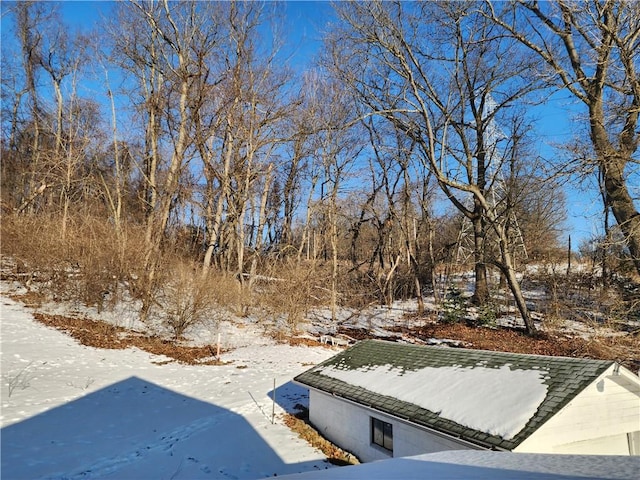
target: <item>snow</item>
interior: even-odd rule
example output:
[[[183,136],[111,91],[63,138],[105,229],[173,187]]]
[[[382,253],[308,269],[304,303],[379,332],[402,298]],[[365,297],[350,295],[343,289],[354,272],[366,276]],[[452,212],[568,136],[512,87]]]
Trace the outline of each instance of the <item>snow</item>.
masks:
[[[105,350],[83,346],[65,334],[36,322],[27,308],[3,294],[26,292],[22,288],[4,281],[0,283],[0,334],[2,479],[199,479],[251,479],[294,474],[294,478],[555,478],[637,478],[638,459],[612,457],[536,456],[474,452],[485,456],[470,458],[470,452],[442,453],[369,464],[358,467],[333,468],[322,455],[285,426],[280,415],[294,410],[294,404],[308,405],[308,391],[292,383],[291,378],[334,355],[341,349],[321,347],[295,347],[279,344],[268,338],[254,317],[242,320],[222,315],[204,329],[190,333],[192,343],[210,344],[221,333],[223,349],[233,349],[222,355],[223,366],[186,366],[134,348],[123,350]],[[472,369],[452,368],[447,378],[451,398],[458,398],[452,376],[463,382],[466,374],[483,396],[501,397],[500,417],[463,412],[455,401],[445,401],[444,388],[432,388],[440,394],[438,407],[456,421],[482,421],[503,435],[512,435],[543,396],[542,372],[478,367]],[[343,324],[383,333],[385,325],[411,322],[401,315],[416,308],[409,303],[396,302],[392,307],[379,307],[370,312],[341,312]],[[99,314],[85,307],[60,304],[42,305],[41,311],[99,318],[126,327],[142,328],[131,305],[123,303]],[[334,324],[319,310],[308,332],[333,335]],[[445,380],[407,370],[402,377],[403,381],[415,373],[414,387]],[[524,416],[516,422],[507,408],[518,404],[526,406]],[[411,402],[426,401],[422,389],[406,399]],[[274,378],[276,403],[272,405]],[[397,375],[387,367],[384,374]],[[509,388],[516,381],[519,388]]]
[[[417,311],[417,300],[397,300],[388,306],[372,305],[362,310],[343,308],[337,309],[335,322],[331,320],[331,309],[317,308],[310,311],[307,316],[310,321],[305,327],[309,333],[320,335],[329,332],[334,334],[337,325],[347,328],[362,329],[367,330],[370,334],[381,338],[399,335],[388,330],[389,325],[411,325],[415,323],[406,316],[414,315]],[[435,309],[435,305],[425,299],[425,305]]]
[[[396,398],[427,409],[459,424],[508,439],[512,438],[522,430],[546,397],[547,387],[543,381],[548,371],[512,369],[508,366],[497,368],[487,368],[481,365],[470,367],[457,366],[436,368],[428,367],[413,371],[399,369],[391,365],[382,365],[349,370],[336,366],[326,366],[317,370],[318,373],[364,388],[372,392]],[[473,394],[474,402],[468,402],[469,393]]]
[[[440,452],[412,457],[398,458],[319,472],[310,472],[297,475],[286,476],[286,480],[352,480],[361,479],[374,480],[405,479],[476,480],[492,479],[497,480],[554,480],[587,479],[636,480],[640,469],[640,457],[529,454],[505,452],[479,451],[464,450]]]
[[[307,391],[289,381],[292,377],[337,353],[329,348],[295,347],[270,343],[262,337],[262,342],[245,346],[222,356],[224,366],[190,366],[166,362],[167,358],[153,355],[133,348],[125,350],[104,350],[82,346],[66,335],[36,322],[25,307],[2,295],[0,301],[1,332],[2,408],[0,420],[2,439],[2,478],[13,479],[53,478],[182,479],[211,478],[253,479],[332,467],[322,453],[309,446],[287,427],[278,415],[292,410],[295,403],[308,403]],[[273,380],[276,384],[275,424],[271,423]]]

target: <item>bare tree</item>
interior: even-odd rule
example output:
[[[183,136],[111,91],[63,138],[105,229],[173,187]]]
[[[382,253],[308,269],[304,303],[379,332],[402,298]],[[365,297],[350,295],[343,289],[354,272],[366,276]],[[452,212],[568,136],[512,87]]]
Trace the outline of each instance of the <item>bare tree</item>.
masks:
[[[267,46],[261,45],[258,38],[277,20],[275,13],[258,3],[232,2],[228,4],[215,4],[220,32],[216,45],[207,61],[208,75],[201,87],[202,108],[196,117],[196,144],[204,166],[203,172],[206,183],[203,201],[206,225],[207,245],[202,270],[207,271],[217,253],[219,263],[225,270],[233,271],[244,284],[247,247],[251,247],[249,275],[250,282],[254,275],[265,235],[267,201],[270,192],[274,166],[273,151],[283,140],[282,123],[288,112],[284,94],[289,78],[286,71],[277,64],[278,42],[277,37]]]
[[[431,209],[432,177],[429,169],[425,170],[415,154],[416,143],[392,124],[379,122],[373,117],[368,117],[364,123],[369,134],[370,146],[372,152],[371,169],[373,190],[364,205],[358,222],[353,228],[355,241],[366,218],[365,211],[369,214],[368,221],[374,224],[377,235],[377,245],[371,247],[370,270],[377,260],[382,271],[377,275],[369,274],[382,279],[385,301],[389,304],[393,299],[394,292],[392,281],[399,271],[398,261],[405,263],[413,278],[413,292],[418,300],[418,309],[421,314],[424,309],[422,294],[422,286],[426,271],[432,281],[434,262],[429,249],[429,239],[432,235]],[[427,252],[423,252],[423,243],[419,240],[426,235]],[[380,206],[376,206],[376,199],[380,196],[385,199]]]
[[[126,182],[127,170],[123,162],[124,152],[121,153],[120,143],[118,137],[118,128],[114,94],[109,78],[108,70],[103,63],[103,68],[105,76],[105,84],[109,100],[111,115],[111,125],[113,156],[113,189],[108,185],[103,175],[100,175],[109,206],[111,210],[117,238],[120,246],[125,246],[122,240],[123,226],[124,187]]]
[[[314,150],[314,137],[320,126],[316,125],[316,110],[318,106],[314,102],[314,87],[309,75],[305,75],[301,82],[300,94],[297,103],[291,105],[291,113],[289,117],[288,132],[287,136],[289,140],[286,144],[289,153],[285,161],[281,163],[280,167],[282,182],[282,225],[278,240],[280,249],[284,250],[294,246],[293,227],[293,221],[297,209],[302,200],[303,183],[310,170],[311,156]],[[313,192],[313,185],[309,190]]]
[[[588,129],[596,165],[603,184],[605,206],[611,210],[625,237],[636,270],[640,275],[640,214],[628,188],[629,170],[638,160],[637,154],[640,137],[637,118],[640,114],[640,78],[638,74],[638,57],[640,50],[640,3],[608,0],[593,0],[578,2],[558,0],[551,2],[538,1],[489,4],[490,18],[505,31],[545,62],[547,69],[541,73],[558,87],[570,92],[588,111]]]
[[[79,170],[81,165],[86,158],[87,148],[90,142],[91,125],[86,122],[91,116],[92,107],[88,102],[83,102],[78,98],[76,85],[79,65],[79,60],[73,66],[73,76],[69,96],[65,137],[64,144],[60,138],[63,132],[56,133],[56,146],[54,150],[54,157],[62,166],[60,182],[61,186],[60,199],[62,211],[61,226],[61,239],[66,240],[71,205],[73,198],[74,184],[81,181]],[[56,90],[56,95],[62,101],[58,86]],[[58,128],[62,131],[63,127],[62,117]],[[97,115],[93,117],[94,121]],[[59,158],[62,154],[63,158]]]
[[[389,121],[416,143],[416,154],[433,174],[445,195],[474,225],[476,280],[475,300],[480,304],[488,298],[486,275],[487,250],[485,242],[489,228],[497,238],[499,256],[490,259],[505,275],[528,333],[535,330],[516,277],[504,213],[490,197],[510,159],[517,158],[518,138],[500,138],[492,132],[498,120],[508,116],[508,107],[528,93],[533,88],[525,78],[529,67],[524,57],[512,63],[513,46],[492,31],[492,26],[473,10],[473,3],[437,4],[412,4],[371,2],[364,4],[344,4],[337,9],[347,26],[337,35],[333,45],[334,59],[345,81],[373,113]]]
[[[201,46],[201,33],[207,31],[206,23],[207,19],[200,15],[198,2],[176,3],[163,2],[156,3],[134,3],[123,5],[123,20],[126,16],[128,36],[120,36],[119,50],[124,57],[123,65],[132,72],[144,101],[146,158],[142,171],[145,182],[145,200],[147,211],[145,235],[144,269],[139,288],[143,304],[140,316],[145,320],[152,304],[161,264],[161,255],[169,220],[180,190],[181,180],[193,155],[192,148],[193,116],[190,111],[191,88],[199,76],[204,74],[202,64],[198,62],[198,50]],[[169,146],[166,153],[166,166],[161,150],[165,144]],[[161,140],[162,127],[168,135]]]
[[[24,77],[24,88],[16,91],[16,97],[14,105],[14,119],[11,138],[14,147],[18,147],[18,142],[16,137],[17,115],[23,101],[27,102],[29,118],[30,141],[21,143],[20,149],[27,149],[24,156],[24,176],[27,177],[22,191],[18,212],[26,211],[35,212],[36,199],[42,195],[48,186],[47,180],[42,174],[42,136],[43,124],[47,115],[38,86],[38,79],[41,68],[41,61],[43,54],[43,30],[52,13],[51,6],[40,2],[20,2],[15,5],[14,10],[16,28],[20,46],[22,68]]]
[[[78,49],[73,49],[74,45],[69,39],[66,27],[61,23],[59,18],[53,17],[49,23],[43,39],[43,46],[39,61],[42,68],[48,75],[53,87],[56,107],[54,132],[55,140],[54,158],[58,158],[63,147],[63,114],[64,103],[62,85],[66,77],[77,71],[82,58]]]
[[[339,263],[339,226],[340,220],[339,199],[354,163],[363,147],[363,142],[354,122],[354,106],[350,97],[331,76],[323,76],[317,71],[309,80],[314,92],[314,107],[317,130],[314,134],[315,140],[314,163],[318,166],[317,175],[312,181],[314,187],[318,181],[320,191],[309,193],[318,195],[315,210],[319,217],[323,243],[324,260],[331,264],[330,288],[332,320],[337,319]]]
[[[278,39],[274,38],[270,49],[260,48],[257,36],[259,26],[265,27],[277,20],[269,17],[270,11],[253,10],[244,5],[237,18],[232,21],[233,27],[232,41],[239,55],[241,82],[238,86],[240,93],[239,102],[234,116],[236,133],[238,138],[234,169],[237,187],[232,205],[235,209],[236,227],[236,251],[237,271],[242,282],[244,278],[245,262],[245,246],[250,245],[253,251],[249,275],[250,285],[253,281],[257,260],[264,238],[266,199],[271,187],[274,149],[285,140],[280,132],[288,112],[288,103],[283,96],[289,77],[287,70],[277,67]],[[248,240],[245,235],[245,226],[249,226],[251,230]]]
[[[87,133],[88,124],[83,120],[93,115],[95,131],[99,128],[93,105],[79,97],[76,87],[82,79],[82,68],[85,58],[79,36],[70,34],[68,28],[61,22],[56,5],[39,2],[20,2],[11,7],[17,39],[22,54],[19,58],[22,67],[13,69],[11,77],[15,96],[12,100],[11,123],[8,144],[11,153],[9,162],[18,168],[14,173],[20,179],[14,186],[19,189],[17,211],[33,213],[47,205],[51,211],[61,208],[61,237],[65,240],[71,196],[80,191],[83,180],[79,168],[84,160],[87,138],[79,138]],[[53,102],[48,98],[52,90]]]

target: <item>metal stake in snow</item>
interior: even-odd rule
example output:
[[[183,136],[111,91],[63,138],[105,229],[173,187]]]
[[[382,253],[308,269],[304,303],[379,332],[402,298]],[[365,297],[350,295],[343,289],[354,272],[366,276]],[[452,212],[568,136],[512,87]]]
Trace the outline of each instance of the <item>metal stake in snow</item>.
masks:
[[[220,346],[221,336],[220,332],[218,332],[217,337],[217,349],[216,357],[219,361],[220,357]]]
[[[273,425],[275,422],[275,407],[276,387],[276,380],[274,377],[273,381],[272,400],[272,418],[271,420]]]

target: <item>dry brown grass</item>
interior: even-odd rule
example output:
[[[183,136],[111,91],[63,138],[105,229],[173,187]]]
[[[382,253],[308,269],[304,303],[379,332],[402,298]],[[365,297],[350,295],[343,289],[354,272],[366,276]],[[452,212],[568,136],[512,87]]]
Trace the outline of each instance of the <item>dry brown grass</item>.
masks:
[[[298,406],[299,413],[295,414],[286,413],[283,417],[284,423],[301,438],[313,447],[321,451],[327,456],[327,461],[335,465],[342,466],[359,464],[360,463],[356,457],[334,445],[319,434],[308,422],[308,412],[306,408]]]
[[[242,297],[243,293],[241,289],[240,283],[235,276],[223,271],[213,269],[208,272],[207,281],[213,302],[217,305],[240,314],[240,307],[242,303]]]
[[[324,277],[325,273],[312,262],[305,262],[299,263],[292,259],[283,263],[277,264],[268,270],[268,275],[263,276],[262,280],[258,281],[254,287],[257,303],[267,311],[273,319],[281,318],[285,319],[284,325],[276,322],[276,330],[274,334],[284,339],[298,332],[298,326],[311,307],[328,302],[328,294]]]
[[[10,215],[3,217],[1,226],[2,240],[2,253],[13,257],[21,278],[26,284],[57,300],[73,300],[102,309],[106,291],[114,302],[119,299],[122,282],[130,280],[141,269],[143,236],[137,227],[129,227],[119,237],[111,224],[103,219],[89,216],[71,217],[67,225],[66,236],[62,236],[61,221],[59,217],[41,215],[37,217]]]
[[[200,267],[191,262],[184,262],[176,259],[170,264],[172,275],[165,280],[156,293],[158,297],[158,304],[160,308],[158,315],[162,320],[164,326],[170,330],[175,340],[180,339],[187,330],[200,326],[207,320],[217,318],[216,311],[216,297],[213,292],[209,277],[203,277]]]

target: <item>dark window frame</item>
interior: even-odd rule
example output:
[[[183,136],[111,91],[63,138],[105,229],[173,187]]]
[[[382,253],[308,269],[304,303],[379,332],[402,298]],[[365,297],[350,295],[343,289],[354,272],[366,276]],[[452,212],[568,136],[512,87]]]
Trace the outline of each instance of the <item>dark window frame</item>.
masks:
[[[374,417],[371,417],[371,443],[376,446],[381,448],[393,454],[393,425],[389,423]]]

